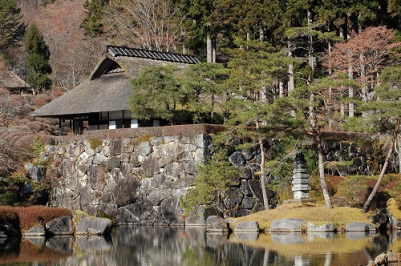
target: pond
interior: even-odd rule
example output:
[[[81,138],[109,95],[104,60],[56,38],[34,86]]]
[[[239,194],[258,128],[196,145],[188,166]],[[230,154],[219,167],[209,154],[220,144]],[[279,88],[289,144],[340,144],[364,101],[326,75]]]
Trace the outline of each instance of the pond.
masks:
[[[119,226],[114,228],[110,236],[97,236],[83,237],[59,236],[46,239],[41,237],[33,238],[14,238],[6,240],[0,238],[0,265],[83,265],[87,266],[96,265],[144,265],[148,266],[173,265],[203,265],[207,266],[216,265],[288,265],[294,266],[312,265],[335,266],[354,265],[366,265],[370,259],[374,259],[377,255],[390,249],[395,253],[401,252],[401,233],[381,234],[370,235],[363,233],[336,234],[332,233],[298,234],[233,234],[227,235],[206,233],[205,227],[157,227],[135,226]]]

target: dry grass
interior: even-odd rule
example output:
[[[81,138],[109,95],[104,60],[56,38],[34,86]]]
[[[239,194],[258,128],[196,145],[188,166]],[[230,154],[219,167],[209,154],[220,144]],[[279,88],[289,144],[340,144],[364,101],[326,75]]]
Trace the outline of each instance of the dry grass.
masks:
[[[269,229],[274,219],[295,218],[302,219],[308,222],[312,222],[316,225],[314,226],[333,222],[338,230],[343,230],[346,224],[353,221],[358,221],[370,223],[369,217],[369,213],[363,214],[360,209],[347,207],[335,207],[332,209],[328,209],[323,205],[311,203],[290,203],[281,205],[275,209],[262,211],[244,217],[234,218],[235,222],[231,223],[230,227],[234,228],[237,223],[247,221],[258,221],[261,230]]]
[[[5,206],[0,206],[0,224],[13,224],[18,223],[19,219],[18,220],[18,216],[13,207]]]
[[[70,210],[58,208],[51,208],[43,206],[32,206],[28,207],[19,207],[15,208],[20,220],[20,227],[23,232],[29,229],[33,226],[39,225],[43,223],[46,223],[56,218],[64,216],[73,216]]]
[[[387,209],[392,215],[392,216],[398,220],[401,220],[401,209],[400,211],[399,206],[394,198],[392,198],[387,201]]]
[[[13,207],[4,206],[0,206],[0,222],[7,224],[14,224],[19,221],[19,228],[24,232],[30,229],[31,227],[46,223],[56,218],[64,216],[72,216],[71,210],[60,208],[53,208],[42,206],[18,207],[13,208]]]

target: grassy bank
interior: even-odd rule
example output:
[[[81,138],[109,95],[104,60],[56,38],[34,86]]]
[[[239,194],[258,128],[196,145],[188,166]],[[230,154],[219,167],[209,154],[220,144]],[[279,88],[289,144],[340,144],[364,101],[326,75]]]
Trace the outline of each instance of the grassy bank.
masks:
[[[332,223],[340,230],[344,229],[346,224],[350,222],[357,221],[370,223],[369,217],[369,213],[362,214],[361,209],[346,207],[335,207],[332,209],[328,209],[323,205],[312,203],[290,203],[286,204],[283,204],[274,209],[259,212],[246,216],[232,219],[234,222],[229,225],[233,228],[240,222],[251,221],[258,221],[261,230],[269,229],[274,219],[293,218],[304,219],[307,222],[311,222],[317,225]]]

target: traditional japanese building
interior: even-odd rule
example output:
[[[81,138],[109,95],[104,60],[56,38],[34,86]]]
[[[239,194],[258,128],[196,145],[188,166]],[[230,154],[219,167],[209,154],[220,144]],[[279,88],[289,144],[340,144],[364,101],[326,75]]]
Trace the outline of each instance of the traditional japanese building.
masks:
[[[82,134],[84,130],[127,128],[133,128],[141,126],[157,126],[161,125],[161,120],[155,117],[149,121],[139,121],[131,116],[129,104],[129,100],[133,92],[131,82],[143,68],[147,67],[160,65],[175,64],[180,68],[184,68],[192,64],[199,63],[199,60],[193,56],[179,54],[145,50],[113,46],[107,46],[103,57],[88,79],[74,89],[70,91],[39,109],[31,114],[35,117],[50,117],[59,119],[60,128],[64,122],[70,123],[72,129],[75,134]]]
[[[15,94],[32,94],[32,89],[28,83],[19,76],[12,71],[6,69],[4,62],[0,62],[0,88],[4,88],[8,90],[10,93]]]

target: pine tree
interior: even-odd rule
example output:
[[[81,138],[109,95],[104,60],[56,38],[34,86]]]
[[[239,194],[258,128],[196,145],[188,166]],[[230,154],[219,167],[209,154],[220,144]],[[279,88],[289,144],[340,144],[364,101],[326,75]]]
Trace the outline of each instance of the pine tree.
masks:
[[[216,62],[216,45],[217,27],[219,26],[214,23],[213,15],[214,9],[214,1],[210,0],[196,0],[192,1],[180,0],[178,2],[180,7],[186,15],[187,20],[185,24],[187,27],[188,31],[194,31],[194,33],[200,33],[205,34],[201,40],[202,44],[205,42],[206,44],[206,52],[207,62],[210,63]],[[192,33],[190,34],[190,38],[194,41]]]
[[[283,57],[281,53],[276,52],[274,48],[267,42],[261,42],[260,40],[248,41],[237,39],[236,43],[239,48],[226,51],[230,56],[228,64],[229,77],[224,85],[232,90],[228,93],[233,97],[227,102],[226,124],[230,129],[231,137],[238,137],[241,139],[247,139],[250,145],[258,145],[261,156],[261,162],[257,164],[260,170],[256,173],[259,175],[265,209],[268,209],[271,204],[268,199],[265,178],[266,177],[265,168],[264,140],[271,137],[271,132],[266,131],[266,121],[269,120],[266,116],[270,107],[269,103],[273,102],[275,97],[280,95],[280,82],[285,79],[287,74],[285,69],[287,58]]]
[[[28,74],[28,82],[33,89],[34,89],[34,93],[38,93],[45,89],[49,89],[52,83],[50,79],[46,76],[52,72],[51,67],[49,63],[50,55],[50,51],[48,47],[45,42],[43,37],[36,25],[32,24],[29,28],[27,32],[25,43],[25,49],[28,54],[27,64]]]
[[[226,196],[231,184],[241,176],[239,170],[234,168],[228,160],[224,150],[224,146],[226,143],[216,136],[213,142],[214,142],[211,160],[202,162],[198,168],[199,174],[195,180],[195,186],[189,189],[185,197],[182,201],[182,207],[189,213],[200,206],[206,207],[207,206],[214,206],[222,213],[224,213],[224,199]]]
[[[369,111],[370,115],[362,119],[365,125],[364,132],[387,134],[390,138],[387,154],[378,179],[363,207],[363,212],[366,213],[369,209],[369,207],[381,184],[385,173],[394,150],[395,143],[400,133],[401,117],[401,104],[399,99],[401,98],[401,66],[395,67],[388,67],[383,70],[380,77],[381,85],[375,89],[375,101],[373,101],[366,103],[360,107],[361,111]]]
[[[132,115],[134,118],[148,120],[154,117],[159,117],[162,119],[170,121],[171,124],[174,124],[177,118],[178,112],[182,105],[181,98],[181,87],[175,74],[177,67],[174,65],[169,65],[165,66],[158,66],[145,68],[139,73],[138,77],[133,80],[132,84],[133,94],[130,100]]]
[[[214,63],[198,63],[200,64],[191,65],[180,78],[180,82],[183,88],[183,96],[187,105],[186,109],[192,113],[194,122],[205,121],[210,121],[212,124],[219,120],[219,116],[222,110],[221,105],[224,100],[224,94],[221,88],[221,83],[226,79],[226,72],[222,64]]]
[[[86,16],[83,20],[80,25],[80,27],[84,29],[84,32],[85,36],[88,36],[92,38],[96,37],[104,33],[103,23],[102,20],[102,16],[105,8],[109,2],[109,0],[91,0],[93,1],[86,0],[84,4],[84,8],[85,10]]]
[[[16,47],[21,41],[24,36],[25,32],[25,26],[23,22],[21,22],[23,16],[20,13],[20,7],[19,9],[15,0],[0,0],[0,54],[4,54],[8,48]]]
[[[388,0],[388,4],[387,11],[392,15],[390,16],[397,17],[401,17],[401,1],[399,0]]]
[[[358,85],[352,80],[350,80],[346,77],[342,76],[340,77],[330,77],[322,79],[316,79],[309,84],[298,84],[294,90],[289,96],[277,99],[272,106],[270,112],[266,115],[269,129],[277,132],[281,132],[288,136],[294,135],[298,137],[306,136],[313,141],[316,152],[318,156],[318,165],[321,188],[323,193],[325,202],[328,209],[332,208],[331,198],[328,189],[324,169],[323,132],[329,124],[335,124],[338,130],[343,129],[339,106],[335,103],[340,103],[343,99],[344,91],[348,90],[348,87],[357,87]]]

